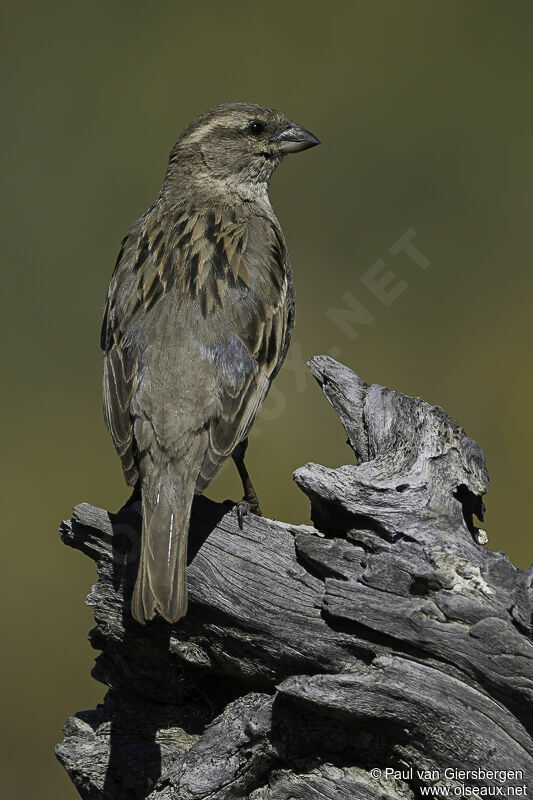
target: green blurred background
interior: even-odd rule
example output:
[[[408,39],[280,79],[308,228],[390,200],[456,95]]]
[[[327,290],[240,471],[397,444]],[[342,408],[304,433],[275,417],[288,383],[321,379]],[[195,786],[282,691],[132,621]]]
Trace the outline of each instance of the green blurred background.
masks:
[[[3,445],[2,449],[4,630],[1,787],[4,797],[54,799],[78,796],[51,752],[68,714],[96,704],[105,690],[88,676],[94,655],[85,639],[93,619],[83,600],[96,574],[91,562],[60,544],[56,527],[80,500],[116,510],[127,496],[119,464],[102,420],[99,330],[102,303],[121,238],[130,223],[150,205],[158,190],[170,148],[182,127],[206,107],[233,99],[257,101],[280,109],[322,138],[322,147],[286,160],[273,179],[271,198],[287,237],[295,273],[298,307],[293,352],[259,421],[248,459],[266,515],[305,522],[309,504],[290,479],[292,470],[310,459],[334,466],[351,461],[340,424],[301,363],[314,353],[333,352],[368,381],[380,383],[443,406],[484,448],[492,481],[486,523],[491,548],[503,548],[518,567],[530,564],[533,551],[522,506],[530,491],[531,235],[527,202],[533,175],[531,2],[267,2],[72,2],[2,2],[4,76],[2,174],[5,187],[3,250]],[[394,303],[386,307],[361,284],[360,276],[380,257],[408,287]],[[347,291],[375,318],[352,340],[328,317],[328,308],[342,308]],[[410,227],[417,231],[414,242],[432,264],[424,271],[404,254],[391,255],[388,248]],[[240,488],[234,469],[227,467],[211,488],[212,498],[239,497]]]

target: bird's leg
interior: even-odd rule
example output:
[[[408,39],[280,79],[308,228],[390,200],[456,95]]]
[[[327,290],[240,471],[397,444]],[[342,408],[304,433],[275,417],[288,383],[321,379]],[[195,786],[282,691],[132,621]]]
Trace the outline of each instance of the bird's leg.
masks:
[[[242,529],[243,525],[243,517],[251,512],[257,515],[261,516],[261,511],[257,495],[244,462],[245,455],[248,444],[248,440],[246,437],[235,449],[231,455],[236,465],[243,486],[244,496],[242,500],[237,505],[237,514],[240,528]]]

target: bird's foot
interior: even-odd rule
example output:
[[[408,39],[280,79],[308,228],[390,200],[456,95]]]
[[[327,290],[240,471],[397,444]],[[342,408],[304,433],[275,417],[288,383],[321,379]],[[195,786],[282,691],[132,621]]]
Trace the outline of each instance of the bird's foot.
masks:
[[[258,516],[262,516],[261,510],[259,504],[257,497],[246,498],[246,497],[235,504],[235,508],[237,516],[239,527],[242,531],[244,517],[252,513]]]

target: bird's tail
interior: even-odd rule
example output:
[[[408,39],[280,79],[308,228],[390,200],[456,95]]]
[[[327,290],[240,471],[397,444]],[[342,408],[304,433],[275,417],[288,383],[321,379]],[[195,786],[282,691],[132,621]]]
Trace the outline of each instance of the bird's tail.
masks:
[[[154,487],[142,485],[142,534],[141,553],[136,582],[132,599],[132,615],[140,624],[153,619],[156,613],[172,623],[184,616],[187,610],[187,544],[191,507],[194,494],[194,486],[178,485],[167,476]]]

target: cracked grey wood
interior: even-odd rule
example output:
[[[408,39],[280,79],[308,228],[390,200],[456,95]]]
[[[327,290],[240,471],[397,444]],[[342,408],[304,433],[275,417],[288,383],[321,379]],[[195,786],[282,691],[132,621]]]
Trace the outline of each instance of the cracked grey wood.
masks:
[[[379,386],[369,386],[346,367],[322,355],[311,360],[310,368],[345,428],[356,462],[333,470],[311,463],[295,471],[294,479],[310,499],[314,528],[249,516],[242,532],[231,509],[197,497],[190,530],[189,614],[173,627],[159,620],[142,627],[132,620],[129,607],[139,547],[140,509],[133,503],[114,515],[83,503],[60,529],[64,542],[95,560],[99,577],[88,598],[97,622],[89,638],[99,652],[93,677],[110,687],[103,705],[69,718],[57,754],[83,798],[149,798],[153,800],[280,800],[413,798],[436,777],[418,776],[416,770],[472,769],[521,770],[523,775],[507,783],[533,788],[533,650],[532,636],[533,570],[517,571],[503,554],[484,550],[474,516],[482,520],[488,480],[481,448],[439,408]],[[495,786],[495,781],[479,775],[469,783],[479,787]],[[386,769],[404,770],[404,776],[385,774]],[[371,768],[382,769],[382,778],[372,777]]]

